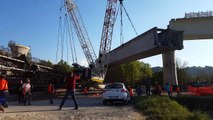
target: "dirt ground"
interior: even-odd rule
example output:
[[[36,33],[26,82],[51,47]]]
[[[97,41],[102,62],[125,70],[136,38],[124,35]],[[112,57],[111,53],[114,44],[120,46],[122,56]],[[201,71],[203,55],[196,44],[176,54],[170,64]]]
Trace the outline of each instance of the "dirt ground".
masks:
[[[141,120],[146,119],[146,117],[138,112],[130,105],[119,104],[109,105],[102,105],[102,102],[100,97],[90,97],[86,98],[84,97],[80,97],[82,98],[78,98],[79,108],[78,110],[74,110],[73,101],[70,99],[67,100],[63,108],[59,112],[58,107],[61,101],[61,99],[55,99],[53,105],[48,105],[49,101],[47,100],[32,101],[32,105],[28,106],[22,106],[17,104],[17,102],[9,102],[9,107],[5,109],[6,113],[0,113],[0,120]]]

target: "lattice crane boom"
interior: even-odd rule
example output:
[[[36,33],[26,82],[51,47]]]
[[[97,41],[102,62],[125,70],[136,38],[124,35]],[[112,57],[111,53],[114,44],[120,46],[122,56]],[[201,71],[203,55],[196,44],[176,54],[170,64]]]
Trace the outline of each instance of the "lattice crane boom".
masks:
[[[107,67],[108,61],[109,58],[106,58],[106,54],[111,50],[111,46],[113,30],[114,25],[116,18],[117,2],[119,0],[107,0],[107,4],[105,14],[104,22],[103,26],[101,39],[99,53],[99,61],[100,71],[101,71],[103,75],[105,75],[107,71]]]
[[[77,7],[72,0],[65,0],[65,7],[66,7],[69,14],[69,16],[73,24],[79,40],[87,60],[90,66],[94,66],[93,69],[96,74],[98,74],[98,76],[104,79],[107,70],[108,58],[106,58],[106,54],[111,50],[111,44],[113,31],[113,27],[116,19],[117,0],[107,0],[106,12],[105,13],[104,23],[102,31],[102,35],[100,45],[99,54],[99,58],[96,57],[94,50],[92,46],[88,35],[86,30],[82,19],[78,9]],[[120,0],[118,1],[122,1],[124,0]]]
[[[65,0],[65,6],[67,10],[69,17],[71,20],[74,26],[74,28],[78,37],[78,38],[80,42],[80,44],[86,57],[87,61],[89,65],[90,66],[95,67],[95,61],[97,58],[97,57],[95,53],[92,45],[90,41],[90,39],[87,32],[81,16],[79,12],[78,8],[74,3],[72,0]]]

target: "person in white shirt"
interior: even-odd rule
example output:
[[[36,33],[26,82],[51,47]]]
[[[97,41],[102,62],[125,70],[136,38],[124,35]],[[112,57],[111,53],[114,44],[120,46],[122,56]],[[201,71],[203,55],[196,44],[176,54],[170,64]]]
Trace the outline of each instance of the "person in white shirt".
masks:
[[[31,105],[31,88],[30,79],[25,80],[27,81],[22,85],[22,91],[24,98],[23,103],[25,106],[28,100],[28,105]]]

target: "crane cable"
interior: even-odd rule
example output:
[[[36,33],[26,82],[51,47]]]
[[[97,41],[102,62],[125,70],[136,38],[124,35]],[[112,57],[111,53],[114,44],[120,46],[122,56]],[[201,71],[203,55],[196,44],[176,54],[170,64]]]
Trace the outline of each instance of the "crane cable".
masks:
[[[66,48],[67,52],[66,50],[67,56],[66,54],[67,60],[68,63],[69,59],[69,53],[68,55],[69,52],[69,48],[68,50],[69,47],[68,42],[69,38],[68,34],[69,35],[68,27],[69,28],[68,24],[69,26],[67,18],[67,14],[65,14],[65,25],[66,23],[65,30],[65,35],[66,39],[65,37],[66,41]]]
[[[78,62],[77,59],[76,51],[75,47],[74,36],[73,32],[72,25],[69,21],[68,18],[70,19],[70,16],[68,16],[67,20],[68,26],[68,31],[69,43],[71,50],[72,57],[73,63],[76,62],[77,63]]]
[[[122,8],[123,8],[129,20],[131,25],[133,28],[136,35],[138,36],[138,34],[135,28],[135,26],[134,26],[132,21],[124,5],[122,3]]]
[[[69,46],[71,51],[72,60],[73,64],[75,62],[77,62],[77,58],[75,45],[74,36],[72,28],[72,24],[73,23],[69,22],[70,16],[66,14],[65,13],[65,17],[63,17],[63,21],[62,22],[62,18],[60,15],[59,20],[59,24],[58,31],[57,42],[56,59],[56,63],[58,62],[59,50],[60,47],[58,46],[61,46],[61,60],[65,59],[64,58],[64,44],[66,44],[66,50],[67,56],[66,60],[68,63],[69,59]],[[60,8],[60,14],[62,10],[62,8],[65,6],[61,7]]]
[[[59,22],[58,33],[57,40],[57,44],[56,57],[56,64],[58,61],[58,53],[59,49],[58,51],[59,47],[59,44],[61,32],[62,31],[61,28],[62,30],[61,25],[61,17],[60,15]]]
[[[124,42],[123,28],[123,11],[122,10],[123,2],[124,1],[120,0],[120,44],[121,46]]]

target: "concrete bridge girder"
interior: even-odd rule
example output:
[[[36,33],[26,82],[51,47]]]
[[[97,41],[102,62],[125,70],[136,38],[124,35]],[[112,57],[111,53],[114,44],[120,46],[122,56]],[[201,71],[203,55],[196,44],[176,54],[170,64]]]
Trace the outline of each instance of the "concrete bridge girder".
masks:
[[[165,30],[154,28],[140,35],[126,43],[111,51],[107,54],[108,59],[109,57],[109,61],[108,65],[109,67],[129,62],[131,61],[140,59],[156,55],[165,53],[164,58],[165,63],[167,63],[163,65],[168,67],[164,67],[164,71],[165,81],[173,81],[177,81],[176,70],[174,70],[175,66],[173,62],[173,56],[166,56],[169,55],[174,55],[174,50],[179,50],[183,49],[183,32],[179,31],[176,31],[168,29]],[[171,54],[167,52],[172,51]],[[176,82],[172,83],[176,84]],[[172,64],[174,65],[169,65]]]
[[[213,16],[209,16],[211,17],[201,17],[189,18],[173,19],[169,22],[169,29],[180,31],[184,31],[184,40],[188,40],[205,39],[212,39],[213,37]]]
[[[111,51],[107,56],[109,59],[109,67],[111,66],[120,64],[132,61],[133,60],[141,59],[159,54],[162,54],[163,64],[164,78],[164,82],[166,83],[168,82],[174,84],[172,85],[176,85],[178,84],[176,68],[175,54],[175,50],[181,50],[183,47],[183,39],[185,40],[206,39],[212,39],[213,37],[213,18],[212,16],[210,17],[188,18],[178,19],[172,19],[169,23],[168,30],[160,33],[159,32],[156,27],[135,38],[130,41]]]

